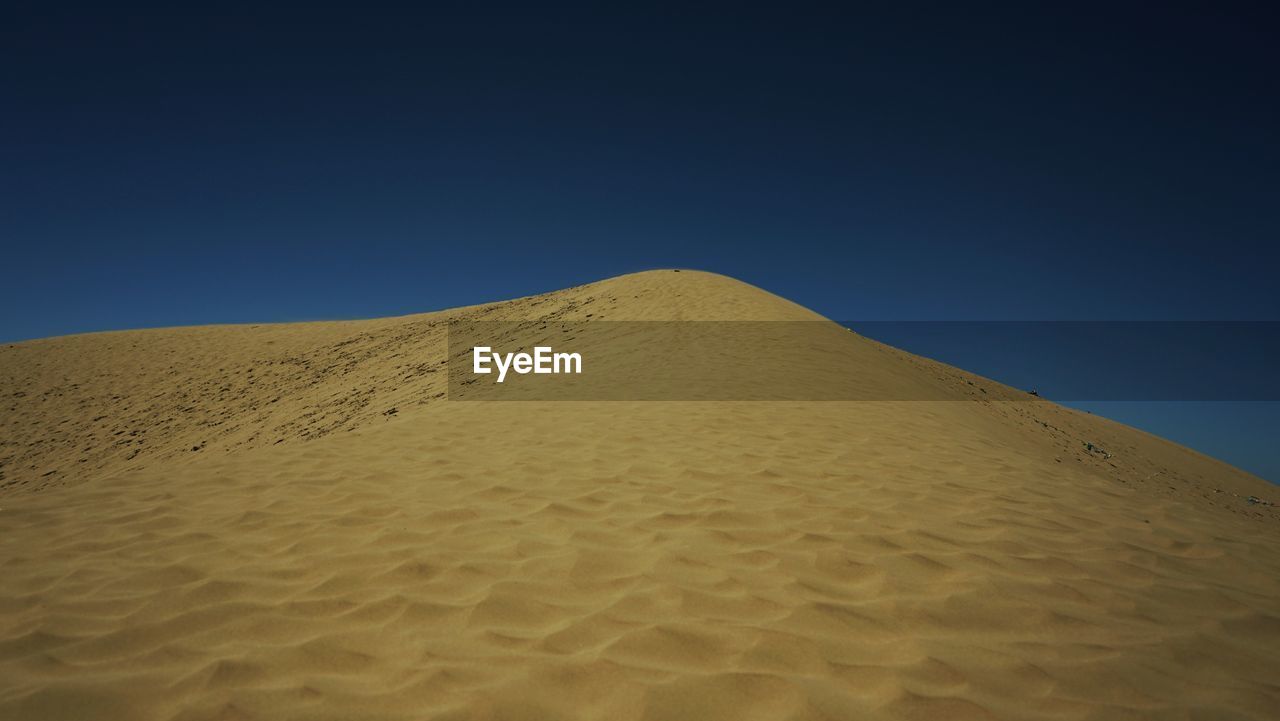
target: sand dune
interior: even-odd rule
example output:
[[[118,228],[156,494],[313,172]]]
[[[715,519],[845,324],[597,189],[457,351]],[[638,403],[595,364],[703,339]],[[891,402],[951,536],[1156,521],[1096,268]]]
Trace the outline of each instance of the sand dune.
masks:
[[[1274,719],[1280,702],[1280,516],[1245,497],[1276,495],[1269,484],[1213,459],[1121,425],[1038,400],[1007,401],[999,384],[849,334],[850,350],[876,379],[934,387],[970,402],[447,402],[443,322],[461,319],[812,320],[812,312],[731,279],[704,273],[654,271],[504,303],[373,321],[163,329],[55,338],[0,347],[0,485],[0,719],[706,719]]]

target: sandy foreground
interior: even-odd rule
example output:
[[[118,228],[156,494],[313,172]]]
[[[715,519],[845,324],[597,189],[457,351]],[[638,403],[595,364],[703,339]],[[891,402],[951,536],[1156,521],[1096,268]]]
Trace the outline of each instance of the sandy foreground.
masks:
[[[850,353],[865,355],[869,377],[942,388],[956,401],[778,402],[458,402],[445,399],[443,321],[451,319],[796,320],[817,318],[799,306],[720,275],[655,270],[516,301],[382,320],[130,331],[30,341],[0,350],[0,719],[606,719],[618,721],[796,719],[1280,719],[1280,513],[1247,497],[1275,498],[1275,487],[1235,468],[1136,430],[1039,400],[1003,401],[998,384],[849,335]]]

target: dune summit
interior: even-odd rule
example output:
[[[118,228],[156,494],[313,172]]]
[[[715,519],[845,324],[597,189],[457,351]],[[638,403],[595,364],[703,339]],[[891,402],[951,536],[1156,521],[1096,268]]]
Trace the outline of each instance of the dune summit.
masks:
[[[608,719],[617,721],[795,719],[1274,719],[1280,709],[1280,522],[1275,508],[1246,502],[1275,488],[1235,468],[1134,429],[1032,398],[976,376],[846,333],[843,351],[878,390],[928,389],[938,401],[784,402],[464,402],[448,400],[448,321],[820,320],[804,308],[726,277],[655,270],[528,298],[427,314],[365,321],[181,328],[104,333],[17,343],[0,349],[0,719],[128,719]],[[575,350],[592,362],[608,362],[612,344]]]

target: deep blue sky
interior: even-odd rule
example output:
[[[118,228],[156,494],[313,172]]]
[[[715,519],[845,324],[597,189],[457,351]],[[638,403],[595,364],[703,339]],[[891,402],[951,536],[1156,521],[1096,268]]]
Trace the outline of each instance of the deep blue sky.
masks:
[[[983,9],[895,5],[893,10],[755,12],[739,7],[630,11],[515,9],[480,3],[471,16],[425,4],[419,8],[298,6],[289,10],[86,7],[18,2],[0,10],[0,177],[0,341],[138,326],[379,316],[435,309],[549,290],[649,267],[694,266],[736,276],[840,319],[1280,319],[1275,277],[1280,211],[1280,92],[1274,18],[1246,9],[1019,7]]]

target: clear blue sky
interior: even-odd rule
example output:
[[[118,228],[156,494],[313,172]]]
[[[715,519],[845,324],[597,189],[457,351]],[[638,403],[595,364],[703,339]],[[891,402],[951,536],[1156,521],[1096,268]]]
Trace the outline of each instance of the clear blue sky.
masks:
[[[1278,55],[1266,10],[1016,6],[981,10],[949,6],[757,14],[743,7],[629,11],[476,6],[475,14],[421,8],[297,6],[293,9],[84,6],[17,3],[0,13],[0,240],[0,341],[105,329],[186,324],[382,316],[541,292],[648,267],[697,267],[735,276],[841,319],[1087,319],[1280,320],[1275,280],[1280,174]],[[1246,465],[1280,475],[1275,459],[1217,451]]]

